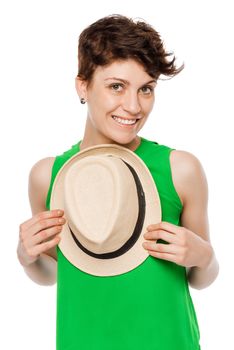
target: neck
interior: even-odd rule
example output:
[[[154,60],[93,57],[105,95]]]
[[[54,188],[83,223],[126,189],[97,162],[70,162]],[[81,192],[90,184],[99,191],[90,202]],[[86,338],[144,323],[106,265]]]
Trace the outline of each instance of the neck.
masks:
[[[127,148],[133,151],[138,147],[141,141],[141,137],[137,136],[130,142],[125,144],[119,143],[107,137],[99,132],[96,131],[96,129],[94,133],[93,126],[89,124],[91,123],[89,119],[87,117],[85,129],[84,136],[81,143],[80,144],[80,150],[82,150],[86,148],[101,144],[116,144]]]

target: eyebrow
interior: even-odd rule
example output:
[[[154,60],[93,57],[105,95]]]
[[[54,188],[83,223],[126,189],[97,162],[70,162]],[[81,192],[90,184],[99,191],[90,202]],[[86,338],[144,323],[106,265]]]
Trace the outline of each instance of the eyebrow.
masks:
[[[130,84],[128,80],[127,82],[127,80],[115,77],[109,77],[111,78],[106,78],[105,81],[110,79],[113,80],[118,80],[128,85]],[[155,82],[156,84],[156,80],[154,79],[152,80],[151,80],[147,82],[144,84],[143,85],[143,86],[147,84]]]

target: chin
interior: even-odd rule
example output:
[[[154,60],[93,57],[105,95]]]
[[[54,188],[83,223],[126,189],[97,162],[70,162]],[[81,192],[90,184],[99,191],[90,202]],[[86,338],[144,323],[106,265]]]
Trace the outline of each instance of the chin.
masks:
[[[131,136],[131,137],[128,135],[129,136],[125,135],[121,135],[119,136],[118,136],[110,138],[112,141],[113,142],[118,143],[122,145],[126,145],[132,142],[136,137],[136,134],[135,136]]]
[[[133,141],[135,140],[137,135],[131,138],[126,139],[128,140],[124,139],[126,140],[121,140],[115,141],[118,145],[129,148],[136,143]]]

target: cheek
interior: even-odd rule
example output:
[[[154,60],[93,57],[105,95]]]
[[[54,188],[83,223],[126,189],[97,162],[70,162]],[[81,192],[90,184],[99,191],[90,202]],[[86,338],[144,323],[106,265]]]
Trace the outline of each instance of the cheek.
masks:
[[[95,125],[96,125],[96,121],[98,123],[104,122],[103,121],[111,116],[116,109],[118,105],[115,103],[110,99],[103,100],[95,99],[94,102],[95,103],[89,104],[88,111],[89,116]]]
[[[144,110],[147,115],[150,114],[150,113],[152,110],[154,106],[154,99],[150,101],[145,101],[144,105],[143,103],[143,108]]]
[[[119,105],[121,101],[121,96],[119,96],[109,93],[107,93],[103,95],[102,101],[101,101],[104,108],[108,110],[109,108],[110,110],[114,107]]]
[[[90,106],[93,112],[95,110],[98,114],[102,113],[106,113],[111,112],[117,107],[119,106],[120,102],[120,98],[117,97],[119,96],[112,96],[111,94],[104,91],[98,92],[100,93],[95,93],[95,96],[90,96],[90,101],[93,101],[92,106]]]

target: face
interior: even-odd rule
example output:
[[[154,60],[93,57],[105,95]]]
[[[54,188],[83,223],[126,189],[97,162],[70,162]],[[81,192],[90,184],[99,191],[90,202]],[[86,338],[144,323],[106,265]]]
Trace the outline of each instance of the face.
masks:
[[[88,88],[86,82],[76,79],[76,87],[80,98],[84,97],[87,102],[88,110],[85,132],[82,142],[83,146],[90,146],[103,143],[115,143],[130,148],[136,142],[138,133],[145,123],[153,107],[154,101],[154,90],[156,86],[156,80],[151,77],[144,69],[144,67],[134,60],[131,59],[127,60],[115,61],[108,66],[104,67],[98,66],[94,73],[91,85]]]

